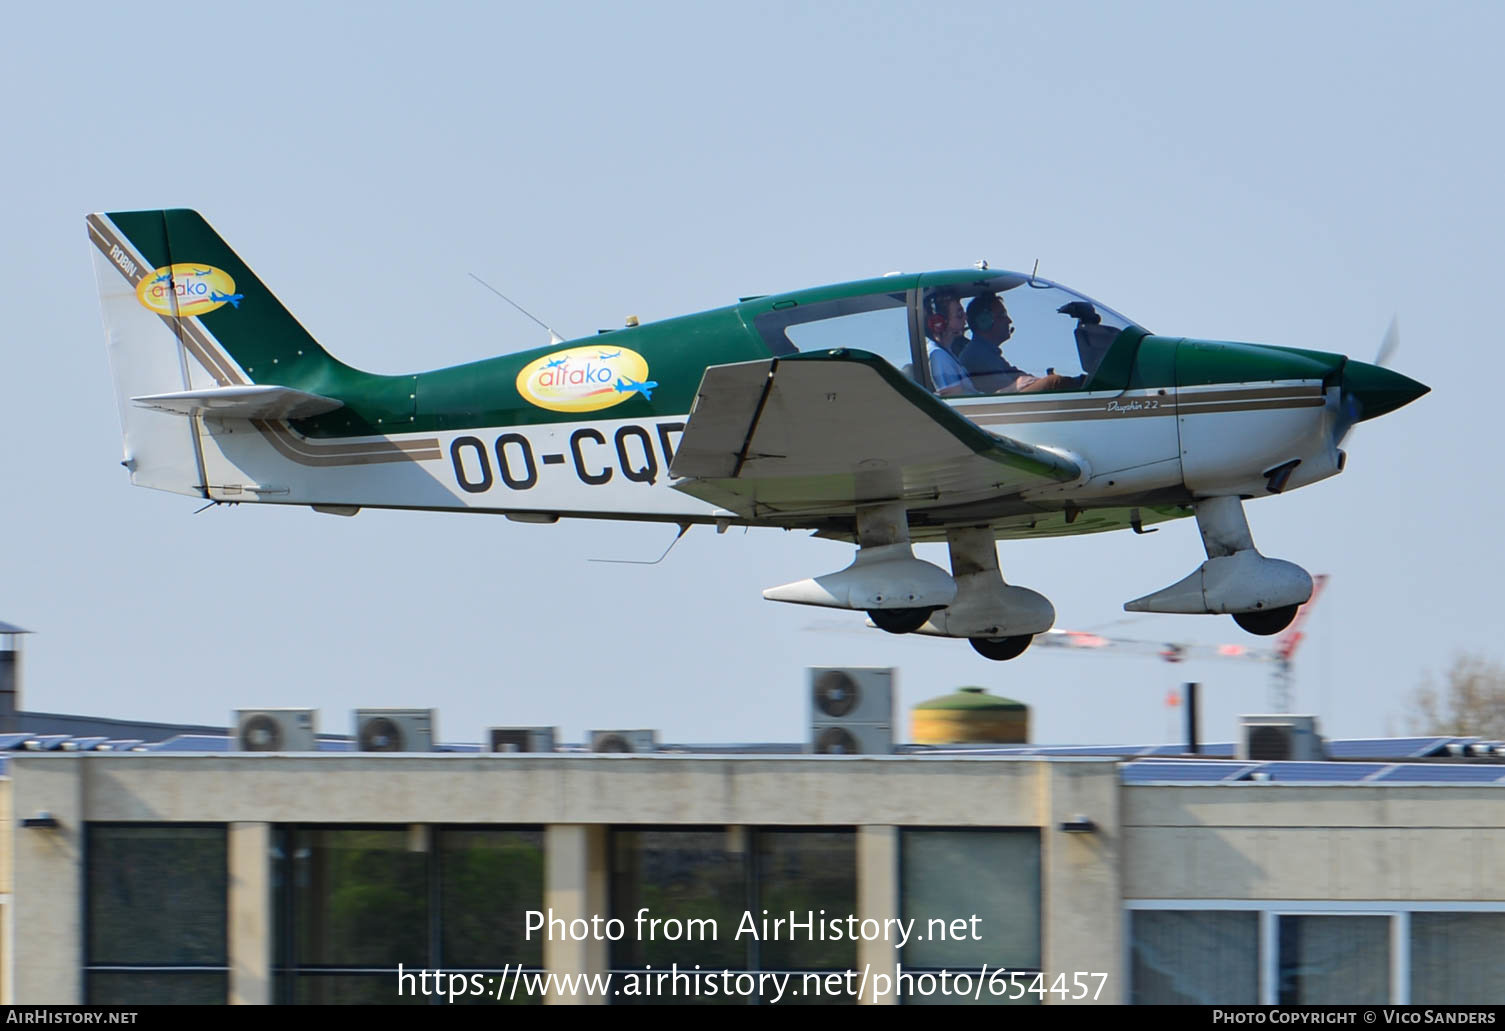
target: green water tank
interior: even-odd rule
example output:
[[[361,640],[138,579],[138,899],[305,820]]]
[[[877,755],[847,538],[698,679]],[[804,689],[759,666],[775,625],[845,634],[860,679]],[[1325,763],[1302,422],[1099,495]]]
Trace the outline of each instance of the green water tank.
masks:
[[[1019,701],[989,694],[983,687],[965,686],[950,694],[919,703],[913,707],[911,715],[911,733],[913,742],[923,744],[986,743],[1010,744],[1027,743],[1029,735],[1029,708]]]

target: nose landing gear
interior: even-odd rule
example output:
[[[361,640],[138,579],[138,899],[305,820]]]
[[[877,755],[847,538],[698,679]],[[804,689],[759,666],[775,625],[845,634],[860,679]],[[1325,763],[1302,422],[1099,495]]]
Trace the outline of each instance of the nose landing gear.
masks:
[[[1191,574],[1169,587],[1124,604],[1125,611],[1145,612],[1230,614],[1244,630],[1264,637],[1278,633],[1292,622],[1298,608],[1312,596],[1313,580],[1305,570],[1291,562],[1264,557],[1255,549],[1240,497],[1222,496],[1197,501],[1194,509],[1208,559]]]

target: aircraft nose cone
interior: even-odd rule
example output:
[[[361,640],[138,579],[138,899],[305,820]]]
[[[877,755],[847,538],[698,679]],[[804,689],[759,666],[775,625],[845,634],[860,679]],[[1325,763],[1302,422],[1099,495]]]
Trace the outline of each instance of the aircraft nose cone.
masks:
[[[1374,418],[1388,413],[1405,405],[1429,392],[1429,387],[1408,377],[1377,365],[1350,360],[1345,364],[1342,376],[1342,389],[1345,396],[1351,396],[1357,400],[1359,407],[1358,421]]]

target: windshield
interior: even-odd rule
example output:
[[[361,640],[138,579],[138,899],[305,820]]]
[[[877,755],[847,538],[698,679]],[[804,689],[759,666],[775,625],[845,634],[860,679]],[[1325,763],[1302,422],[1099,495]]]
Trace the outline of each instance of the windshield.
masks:
[[[1078,293],[1048,281],[1014,274],[996,274],[965,282],[925,287],[921,300],[927,364],[934,392],[943,396],[973,396],[991,394],[1052,392],[1083,389],[1122,330],[1135,325],[1118,313]]]
[[[1014,273],[981,272],[973,276],[952,272],[923,276],[918,287],[874,292],[804,304],[783,300],[755,317],[755,326],[774,355],[846,348],[876,353],[913,380],[946,397],[1083,390],[1124,328],[1138,327],[1113,310],[1059,284]]]

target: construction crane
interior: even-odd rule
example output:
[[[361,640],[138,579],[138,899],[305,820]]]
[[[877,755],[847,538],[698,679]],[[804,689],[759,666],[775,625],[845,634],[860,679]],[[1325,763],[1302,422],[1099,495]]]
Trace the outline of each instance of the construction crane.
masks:
[[[1299,608],[1290,625],[1267,647],[1253,647],[1237,644],[1203,645],[1110,636],[1084,631],[1054,629],[1038,636],[1032,646],[1084,650],[1132,651],[1157,657],[1169,663],[1178,663],[1191,659],[1229,659],[1273,664],[1269,698],[1272,713],[1288,713],[1292,705],[1293,658],[1305,636],[1302,628],[1328,580],[1326,573],[1314,577],[1314,588],[1311,598]]]

